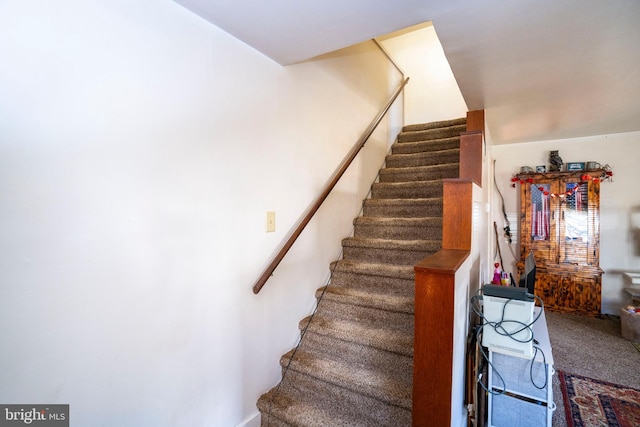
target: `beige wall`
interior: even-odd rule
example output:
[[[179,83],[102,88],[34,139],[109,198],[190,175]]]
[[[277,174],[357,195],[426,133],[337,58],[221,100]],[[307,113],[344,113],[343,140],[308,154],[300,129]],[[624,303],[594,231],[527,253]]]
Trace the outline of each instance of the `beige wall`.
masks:
[[[405,123],[410,124],[452,119],[465,116],[467,111],[466,104],[458,87],[433,26],[427,23],[415,26],[409,29],[378,38],[381,43],[394,59],[410,80],[405,91]]]
[[[580,161],[595,161],[612,166],[614,174],[613,181],[601,183],[600,204],[600,266],[604,270],[602,296],[602,312],[619,315],[619,308],[627,303],[627,295],[622,289],[624,285],[622,275],[626,271],[640,271],[640,243],[637,231],[640,225],[632,223],[631,216],[640,209],[640,193],[637,189],[640,178],[640,170],[637,163],[640,158],[639,132],[519,144],[492,146],[492,155],[495,160],[496,180],[500,190],[504,195],[507,214],[515,214],[517,210],[518,190],[511,187],[510,178],[519,171],[520,166],[548,165],[549,150],[557,149],[565,162]],[[512,253],[518,254],[517,235],[511,246],[502,239],[500,243],[505,263],[515,270]],[[492,203],[493,221],[497,222],[499,231],[504,227],[498,194],[494,193]]]
[[[401,111],[394,107],[392,122],[387,119],[259,296],[250,291],[260,272],[400,80],[373,41],[285,69],[171,1],[2,1],[0,6],[0,331],[0,402],[70,403],[73,425],[148,426],[214,426],[257,425],[256,399],[280,379],[279,357],[296,343],[298,322],[313,309],[315,289],[325,284],[330,262],[339,256],[340,240],[351,232],[352,223],[399,127]],[[265,233],[265,212],[276,211],[276,233]]]

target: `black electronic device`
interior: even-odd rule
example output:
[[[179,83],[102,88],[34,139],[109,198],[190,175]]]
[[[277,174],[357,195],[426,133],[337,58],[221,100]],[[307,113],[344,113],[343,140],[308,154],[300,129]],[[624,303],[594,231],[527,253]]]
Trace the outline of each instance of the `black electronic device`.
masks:
[[[489,284],[483,285],[482,292],[484,296],[489,296],[503,298],[509,300],[530,301],[534,298],[530,295],[529,295],[526,288],[507,286]]]
[[[525,259],[525,262],[523,274],[519,277],[519,287],[525,289],[529,294],[534,295],[535,293],[536,267],[534,256],[531,251]]]

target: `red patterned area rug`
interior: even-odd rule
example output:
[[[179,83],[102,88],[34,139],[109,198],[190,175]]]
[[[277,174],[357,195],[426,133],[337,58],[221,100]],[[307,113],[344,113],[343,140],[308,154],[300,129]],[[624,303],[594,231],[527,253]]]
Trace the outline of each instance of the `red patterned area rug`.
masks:
[[[564,402],[568,427],[640,427],[640,390],[564,372],[558,371]]]

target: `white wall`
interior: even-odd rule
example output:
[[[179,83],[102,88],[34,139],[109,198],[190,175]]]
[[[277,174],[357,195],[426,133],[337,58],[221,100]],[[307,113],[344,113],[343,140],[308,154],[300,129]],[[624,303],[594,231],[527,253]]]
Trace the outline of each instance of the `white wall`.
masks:
[[[564,162],[597,161],[602,164],[609,164],[615,173],[612,180],[601,183],[600,200],[600,267],[604,270],[602,290],[602,312],[619,315],[619,308],[628,303],[628,295],[622,290],[624,286],[622,273],[626,271],[640,271],[640,235],[637,231],[640,227],[639,223],[632,224],[631,215],[640,213],[640,192],[636,189],[640,178],[638,163],[640,157],[639,132],[607,135],[521,144],[497,145],[492,147],[492,155],[495,160],[496,180],[505,200],[506,213],[514,214],[518,212],[519,189],[511,187],[510,179],[523,166],[548,165],[549,150],[557,149]],[[515,272],[514,255],[518,256],[519,247],[516,234],[511,246],[501,237],[500,245],[506,266]],[[497,221],[499,232],[504,226],[499,197],[495,192],[492,201],[493,221]]]
[[[323,284],[362,201],[400,124],[384,122],[339,187],[259,295],[250,291],[261,270],[399,81],[372,42],[286,68],[280,66],[171,1],[121,0],[18,0],[0,2],[0,334],[0,403],[69,403],[73,426],[227,426],[257,423],[255,399],[279,380],[278,358],[298,340],[297,323],[312,309],[315,289]],[[276,210],[276,233],[265,234],[265,211]]]
[[[410,124],[452,119],[466,116],[467,108],[444,53],[434,28],[431,24],[422,24],[411,28],[378,38],[381,43],[410,80],[405,90],[405,123]]]

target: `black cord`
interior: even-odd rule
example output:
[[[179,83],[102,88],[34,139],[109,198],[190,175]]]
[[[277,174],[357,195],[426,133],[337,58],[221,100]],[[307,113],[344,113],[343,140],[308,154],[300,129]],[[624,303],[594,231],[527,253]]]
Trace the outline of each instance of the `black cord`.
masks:
[[[477,381],[484,390],[488,393],[494,395],[499,395],[503,394],[506,390],[506,383],[503,378],[500,374],[498,370],[494,368],[488,356],[484,351],[484,347],[480,344],[480,351],[482,355],[488,366],[487,373],[488,371],[488,375],[491,375],[491,372],[496,372],[495,373],[500,380],[502,384],[502,389],[492,390],[488,389],[481,381],[481,373],[478,374]],[[485,325],[480,325],[476,331],[476,339],[479,343],[480,338],[479,336],[484,326]]]
[[[531,360],[530,371],[530,380],[534,387],[538,389],[542,390],[546,388],[548,383],[548,374],[546,366],[546,358],[545,354],[542,349],[534,345],[535,352]],[[535,382],[533,376],[533,369],[535,360],[539,351],[542,356],[543,362],[543,366],[545,377],[543,386],[538,386]]]
[[[519,343],[526,343],[534,340],[532,325],[538,320],[542,313],[542,307],[541,309],[531,323],[527,324],[523,322],[515,320],[505,320],[505,314],[507,305],[511,302],[516,300],[512,299],[508,299],[503,306],[501,320],[497,322],[486,322],[493,326],[496,333],[503,336],[507,336]],[[506,323],[521,324],[521,328],[512,332],[507,331],[502,325]],[[519,339],[514,336],[526,330],[529,330],[529,339]],[[543,304],[542,300],[533,294],[533,297],[539,300],[541,304]]]
[[[472,311],[483,320],[483,324],[478,326],[476,330],[476,340],[479,344],[480,351],[489,368],[488,371],[491,376],[491,372],[495,372],[502,385],[501,389],[494,386],[497,390],[489,390],[482,382],[481,374],[479,373],[476,379],[482,388],[488,393],[494,395],[500,395],[505,393],[506,389],[506,383],[498,370],[494,368],[481,343],[480,335],[485,326],[493,327],[495,332],[503,336],[508,336],[515,341],[522,343],[533,341],[535,342],[533,333],[532,326],[542,315],[544,308],[544,304],[541,298],[530,293],[526,295],[539,301],[541,307],[534,319],[528,324],[519,321],[511,320],[505,320],[505,316],[506,306],[514,299],[508,299],[505,303],[502,309],[501,319],[496,322],[487,321],[483,313],[479,309],[479,302],[482,298],[481,291],[479,288],[471,298],[470,303]],[[543,364],[546,365],[546,357],[543,351],[539,347],[534,346],[535,352],[531,360],[530,373],[530,379],[535,388],[542,389],[546,388],[548,381],[548,375],[545,367],[545,381],[543,386],[538,386],[533,379],[533,365],[539,351],[542,354]],[[506,323],[514,323],[522,325],[519,330],[512,332],[508,332],[502,325]],[[523,340],[513,336],[517,334],[528,329],[530,338]]]

